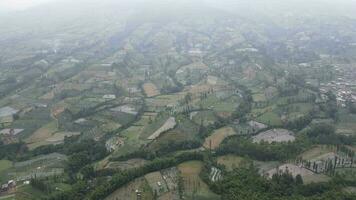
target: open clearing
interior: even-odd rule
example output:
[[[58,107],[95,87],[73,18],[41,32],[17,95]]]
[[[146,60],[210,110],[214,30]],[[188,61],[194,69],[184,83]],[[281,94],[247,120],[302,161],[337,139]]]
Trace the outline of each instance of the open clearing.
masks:
[[[293,177],[297,176],[299,174],[302,176],[303,182],[307,184],[309,183],[316,182],[314,183],[321,182],[325,182],[331,179],[325,175],[321,174],[316,174],[311,171],[293,164],[285,164],[283,165],[282,165],[277,168],[269,170],[267,173],[270,178],[272,177],[272,175],[278,172],[287,172],[287,171],[293,175]]]
[[[182,179],[183,177],[185,199],[199,199],[214,200],[219,199],[219,196],[214,193],[208,188],[207,184],[203,182],[199,176],[203,166],[203,163],[199,161],[188,161],[190,162],[185,162],[179,165],[178,164],[178,169],[181,173]],[[193,196],[194,192],[196,194]]]
[[[221,144],[224,139],[228,137],[236,134],[236,133],[233,128],[229,127],[224,127],[214,131],[212,135],[206,138],[204,143],[203,146],[208,149],[214,149],[218,148],[220,144]]]
[[[256,143],[263,141],[270,143],[275,142],[283,142],[294,141],[295,139],[294,135],[293,137],[293,132],[290,131],[285,129],[272,129],[267,131],[266,131],[259,134],[253,137],[253,142]]]
[[[147,97],[151,97],[159,95],[160,93],[156,86],[152,83],[145,83],[144,85],[143,83],[143,88],[145,93]]]

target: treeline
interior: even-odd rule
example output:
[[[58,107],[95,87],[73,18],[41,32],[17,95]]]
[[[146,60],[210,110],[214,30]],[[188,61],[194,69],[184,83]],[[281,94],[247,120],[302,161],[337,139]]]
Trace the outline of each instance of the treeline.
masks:
[[[27,151],[27,148],[25,144],[21,142],[20,143],[8,144],[3,144],[0,140],[0,160],[5,159],[14,161],[15,160],[23,153]]]
[[[171,157],[158,158],[141,167],[120,171],[107,171],[106,174],[112,176],[112,178],[97,185],[85,185],[85,182],[79,181],[75,184],[73,186],[71,190],[58,193],[54,194],[49,197],[45,198],[45,200],[78,200],[85,199],[96,200],[103,199],[119,188],[133,180],[146,174],[152,172],[164,169],[175,166],[183,162],[191,160],[203,160],[205,156],[201,153],[194,152],[192,153],[184,153]]]
[[[271,143],[264,142],[258,143],[253,143],[251,139],[246,138],[237,136],[233,136],[222,144],[217,151],[217,155],[234,154],[241,156],[247,156],[254,159],[262,161],[270,161],[275,160],[284,161],[290,159],[292,159],[304,150],[310,145],[303,140],[299,139],[293,142],[287,142],[279,143],[275,142]]]
[[[142,158],[148,160],[153,160],[158,157],[166,155],[180,150],[184,150],[198,148],[203,144],[200,141],[196,140],[189,140],[187,141],[170,141],[161,145],[156,149],[152,149],[148,147],[143,147],[133,152],[122,156],[114,157],[110,157],[110,161],[124,161],[135,158]]]
[[[356,144],[356,137],[354,136],[349,136],[337,134],[335,133],[335,129],[334,125],[327,123],[320,123],[316,124],[313,124],[306,132],[306,134],[313,143],[318,144],[322,144],[339,145],[343,144],[344,145],[352,145]]]
[[[318,183],[306,184],[304,185],[301,176],[293,177],[289,172],[274,174],[271,179],[268,179],[259,175],[258,170],[251,166],[249,167],[236,169],[232,172],[225,173],[224,180],[213,183],[211,188],[215,192],[221,195],[221,199],[228,200],[306,200],[343,200],[354,199],[356,198],[355,194],[348,194],[343,192],[342,189],[343,184],[340,184],[334,181],[326,183]]]

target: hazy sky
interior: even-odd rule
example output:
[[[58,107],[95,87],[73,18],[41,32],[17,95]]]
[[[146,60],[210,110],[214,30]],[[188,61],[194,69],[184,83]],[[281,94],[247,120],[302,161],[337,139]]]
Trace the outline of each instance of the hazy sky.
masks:
[[[32,7],[52,1],[63,1],[61,0],[0,0],[0,11],[7,11],[5,12],[14,11],[18,11],[25,10]],[[337,7],[348,7],[353,4],[352,8],[355,4],[356,0],[253,0],[254,3],[259,2],[275,2],[273,1],[282,2],[298,2],[298,4],[303,5],[307,5],[312,2],[317,3],[321,8],[325,6],[325,4],[331,4]],[[249,0],[203,0],[203,1],[220,3],[235,4],[238,2],[243,2],[248,3],[251,1]],[[171,1],[173,0],[142,0],[140,1],[148,3],[154,1],[159,1],[164,2]],[[86,2],[96,2],[98,3],[104,0],[80,0]],[[132,0],[110,0],[113,1],[128,1],[130,2]],[[73,2],[78,1],[76,0],[72,0]],[[188,2],[191,1],[195,1],[193,0],[189,0]],[[109,0],[105,0],[106,1],[111,1]],[[176,0],[179,1],[181,0]]]
[[[53,0],[0,0],[0,10],[6,11],[10,11],[25,10],[25,9],[51,1],[55,1]]]

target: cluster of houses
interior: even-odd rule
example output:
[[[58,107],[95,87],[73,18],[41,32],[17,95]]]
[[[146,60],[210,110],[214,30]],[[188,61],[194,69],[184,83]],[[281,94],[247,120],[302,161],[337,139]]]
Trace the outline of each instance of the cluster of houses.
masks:
[[[350,88],[354,86],[353,84],[344,82],[343,80],[338,80],[340,81],[333,81],[329,83],[325,84],[321,84],[320,93],[321,91],[322,96],[325,96],[325,92],[326,93],[329,91],[334,91],[336,96],[337,104],[342,107],[346,107],[346,102],[351,102],[356,103],[356,92],[351,90]]]
[[[1,185],[0,191],[0,195],[10,193],[16,191],[16,182],[14,180],[10,180],[6,183]]]

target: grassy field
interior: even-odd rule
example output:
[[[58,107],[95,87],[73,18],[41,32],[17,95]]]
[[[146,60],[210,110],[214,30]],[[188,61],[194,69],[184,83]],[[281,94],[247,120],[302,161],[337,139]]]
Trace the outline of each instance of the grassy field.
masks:
[[[0,160],[0,183],[8,180],[6,180],[6,175],[2,174],[4,173],[13,166],[13,163],[11,161],[7,160]]]
[[[178,143],[176,142],[191,141],[197,139],[198,127],[198,126],[193,123],[189,120],[185,118],[179,120],[180,122],[175,128],[161,135],[160,137],[150,144],[149,148],[153,150],[156,150],[163,146],[166,146],[173,142]]]
[[[279,115],[273,112],[267,112],[257,118],[256,121],[258,121],[258,122],[272,126],[281,126],[282,124],[282,123],[281,119]]]
[[[321,156],[328,153],[332,152],[336,150],[335,147],[331,147],[324,145],[318,145],[316,146],[315,146],[310,149],[309,149],[301,154],[300,156],[305,160],[312,160]]]
[[[0,173],[12,167],[12,162],[8,160],[0,160]]]
[[[229,127],[224,127],[214,131],[212,135],[206,138],[204,143],[203,146],[208,149],[217,149],[220,145],[224,139],[228,137],[236,134],[236,133],[233,128]]]
[[[157,130],[164,125],[164,123],[168,120],[169,116],[165,114],[161,114],[156,117],[155,120],[149,120],[149,121],[144,127],[140,136],[141,139],[146,139],[150,136]]]
[[[336,125],[336,132],[339,134],[355,135],[356,133],[356,122],[355,124],[356,118],[356,114],[350,114],[344,111],[340,111],[339,118],[339,119]]]
[[[225,166],[227,171],[231,171],[236,168],[245,163],[246,160],[243,158],[239,156],[231,155],[225,155],[223,156],[219,156],[217,159],[217,163]]]
[[[180,172],[183,179],[184,185],[184,193],[186,198],[185,199],[191,200],[195,199],[208,200],[215,200],[219,199],[219,196],[214,193],[208,188],[207,184],[203,182],[199,176],[200,171],[201,172],[203,165],[203,163],[199,161],[189,161],[178,165],[178,169]]]

